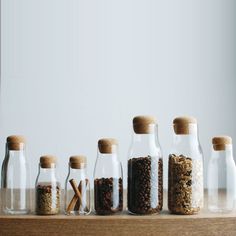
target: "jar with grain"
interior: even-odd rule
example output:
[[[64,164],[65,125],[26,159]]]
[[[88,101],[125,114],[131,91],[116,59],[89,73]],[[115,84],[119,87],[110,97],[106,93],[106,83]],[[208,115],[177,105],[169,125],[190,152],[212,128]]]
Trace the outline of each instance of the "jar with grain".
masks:
[[[118,158],[118,144],[116,140],[108,138],[110,139],[100,139],[98,142],[98,149],[97,158],[94,171],[94,206],[96,214],[101,215],[109,215],[117,213],[123,211],[123,180],[122,167],[120,162]]]
[[[25,144],[26,142],[24,136],[15,135],[7,137],[6,148],[6,152],[4,160],[2,166],[1,180],[2,206],[4,213],[9,214],[26,214],[30,212],[31,202],[31,194],[29,189],[30,187],[30,175],[29,164],[25,152]]]
[[[68,215],[88,215],[90,212],[91,207],[90,206],[90,186],[89,181],[87,177],[86,170],[87,161],[85,156],[84,156],[78,155],[80,156],[71,156],[69,162],[69,170],[68,175],[66,179],[65,186],[65,213]]]
[[[172,151],[171,151],[169,156],[168,173],[168,207],[170,212],[174,214],[181,214],[188,215],[195,214],[199,212],[203,206],[203,155],[201,147],[199,142],[198,133],[197,120],[192,117],[178,117],[174,119],[173,124],[174,134]]]
[[[36,180],[35,193],[36,194],[35,199],[35,208],[36,214],[41,215],[54,215],[59,213],[60,211],[60,201],[61,189],[60,184],[57,180],[56,173],[56,157],[50,155],[46,155],[41,157],[40,156],[39,170],[38,175]]]
[[[163,168],[162,153],[158,139],[157,125],[156,121],[154,117],[146,116],[138,116],[133,118],[133,136],[131,146],[129,151],[128,168],[128,211],[132,214],[153,214],[158,213],[162,210],[163,200]]]
[[[208,209],[212,212],[217,212],[224,213],[231,212],[234,208],[236,181],[236,169],[233,157],[232,141],[231,137],[225,136],[219,136],[212,139],[212,152],[211,157],[208,164],[208,173],[207,171],[208,179]]]

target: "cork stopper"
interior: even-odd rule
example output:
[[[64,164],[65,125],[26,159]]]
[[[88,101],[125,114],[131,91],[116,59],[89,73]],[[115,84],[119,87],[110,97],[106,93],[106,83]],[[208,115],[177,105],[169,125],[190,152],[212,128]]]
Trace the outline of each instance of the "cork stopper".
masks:
[[[155,124],[156,124],[156,120],[155,117],[149,116],[137,116],[133,118],[133,129],[136,134],[146,134],[154,132],[152,131],[154,130],[150,129],[150,125]]]
[[[69,164],[70,162],[70,167],[74,169],[82,169],[86,168],[87,160],[85,156],[79,155],[74,155],[76,156],[71,156],[70,159]]]
[[[231,145],[232,143],[232,138],[228,136],[216,136],[218,137],[213,137],[212,141],[213,147],[214,150],[217,151],[222,151],[226,149],[226,145]]]
[[[26,142],[25,137],[20,135],[10,135],[12,136],[8,136],[6,142],[7,140],[7,145],[9,150],[22,150],[24,146],[24,145]]]
[[[40,159],[40,164],[41,168],[53,168],[56,163],[57,159],[55,156],[49,155],[43,155],[45,156],[41,156]]]
[[[116,148],[113,148],[119,145],[118,144],[118,143],[116,139],[108,138],[104,139],[100,139],[98,142],[98,148],[101,154],[102,153],[107,154],[114,153],[116,152]]]
[[[191,117],[185,116],[187,117],[178,117],[173,120],[174,132],[178,135],[185,135],[190,134],[190,125],[193,124],[197,124],[197,122],[196,118],[192,117]]]

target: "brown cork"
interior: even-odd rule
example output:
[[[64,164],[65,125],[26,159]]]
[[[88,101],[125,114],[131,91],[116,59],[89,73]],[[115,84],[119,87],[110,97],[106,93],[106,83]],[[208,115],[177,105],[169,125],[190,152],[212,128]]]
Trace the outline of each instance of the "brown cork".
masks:
[[[215,151],[222,151],[226,149],[226,145],[231,145],[232,143],[232,138],[228,136],[216,136],[218,137],[213,137],[212,140],[213,147]]]
[[[24,144],[26,143],[25,137],[20,135],[10,135],[12,136],[8,136],[7,139],[7,144],[8,150],[22,150],[24,148]]]
[[[43,155],[45,156],[41,156],[40,159],[40,164],[41,168],[53,168],[56,163],[57,159],[55,156],[49,155]]]
[[[173,120],[174,132],[178,135],[186,135],[190,133],[190,125],[193,124],[197,124],[197,122],[196,118],[192,117],[191,117],[185,116],[187,117],[178,117]]]
[[[101,154],[102,153],[108,154],[110,153],[114,153],[116,152],[116,148],[118,145],[118,143],[116,139],[108,138],[104,139],[100,139],[98,142],[98,148]]]
[[[140,134],[146,134],[154,132],[152,131],[154,130],[150,128],[150,125],[156,124],[156,120],[155,117],[149,116],[137,116],[133,118],[133,129],[135,133]]]
[[[75,155],[77,156],[71,156],[70,159],[70,167],[74,169],[82,169],[86,168],[86,165],[87,161],[85,156],[79,155]]]

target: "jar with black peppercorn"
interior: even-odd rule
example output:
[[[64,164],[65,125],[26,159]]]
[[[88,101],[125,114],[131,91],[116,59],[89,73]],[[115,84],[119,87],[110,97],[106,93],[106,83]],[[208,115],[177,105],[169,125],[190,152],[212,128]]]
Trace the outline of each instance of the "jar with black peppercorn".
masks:
[[[56,157],[49,155],[44,156],[40,157],[39,172],[36,180],[35,191],[36,196],[35,197],[35,205],[36,209],[35,210],[37,215],[54,215],[59,213],[60,211],[60,199],[61,191],[60,184],[57,180],[56,173]]]
[[[98,151],[97,158],[94,171],[94,206],[96,214],[101,215],[109,215],[117,213],[123,211],[123,184],[122,167],[120,162],[118,158],[117,148],[118,144],[115,139],[100,139],[98,142]]]
[[[65,213],[68,215],[88,215],[90,212],[90,185],[86,172],[87,160],[85,156],[80,155],[78,156],[71,156],[69,162],[69,171],[65,184]]]
[[[162,154],[160,146],[158,139],[157,130],[157,124],[155,118],[150,116],[138,116],[133,118],[133,137],[131,146],[129,151],[128,168],[128,211],[132,214],[153,214],[158,213],[162,210],[163,200],[163,169]]]
[[[174,214],[178,214],[189,215],[198,213],[203,206],[203,155],[201,147],[199,142],[198,133],[197,120],[192,117],[178,117],[173,120],[174,137],[173,142],[173,147],[171,152],[169,156],[168,177],[168,207],[170,212]]]

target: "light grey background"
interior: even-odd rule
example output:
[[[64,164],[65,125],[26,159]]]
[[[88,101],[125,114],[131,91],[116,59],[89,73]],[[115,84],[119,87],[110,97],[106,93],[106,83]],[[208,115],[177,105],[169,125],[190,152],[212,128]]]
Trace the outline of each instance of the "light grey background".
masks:
[[[192,115],[198,118],[201,142],[205,155],[206,164],[209,159],[212,135],[229,134],[236,142],[235,81],[236,71],[235,67],[236,51],[236,0],[119,0],[82,0],[2,0],[1,19],[1,36],[2,44],[1,56],[2,64],[1,87],[0,162],[4,159],[5,137],[11,134],[24,134],[28,139],[27,151],[32,170],[32,185],[36,177],[39,157],[43,154],[54,154],[59,158],[58,172],[59,178],[63,183],[67,173],[68,157],[73,154],[85,154],[88,158],[88,175],[92,177],[96,154],[96,143],[100,137],[116,137],[120,144],[120,158],[123,164],[126,178],[126,169],[127,151],[130,143],[132,127],[131,122],[134,115],[149,114],[156,116],[159,124],[159,137],[165,160],[165,181],[167,174],[167,157],[172,141],[172,119],[179,115]]]

